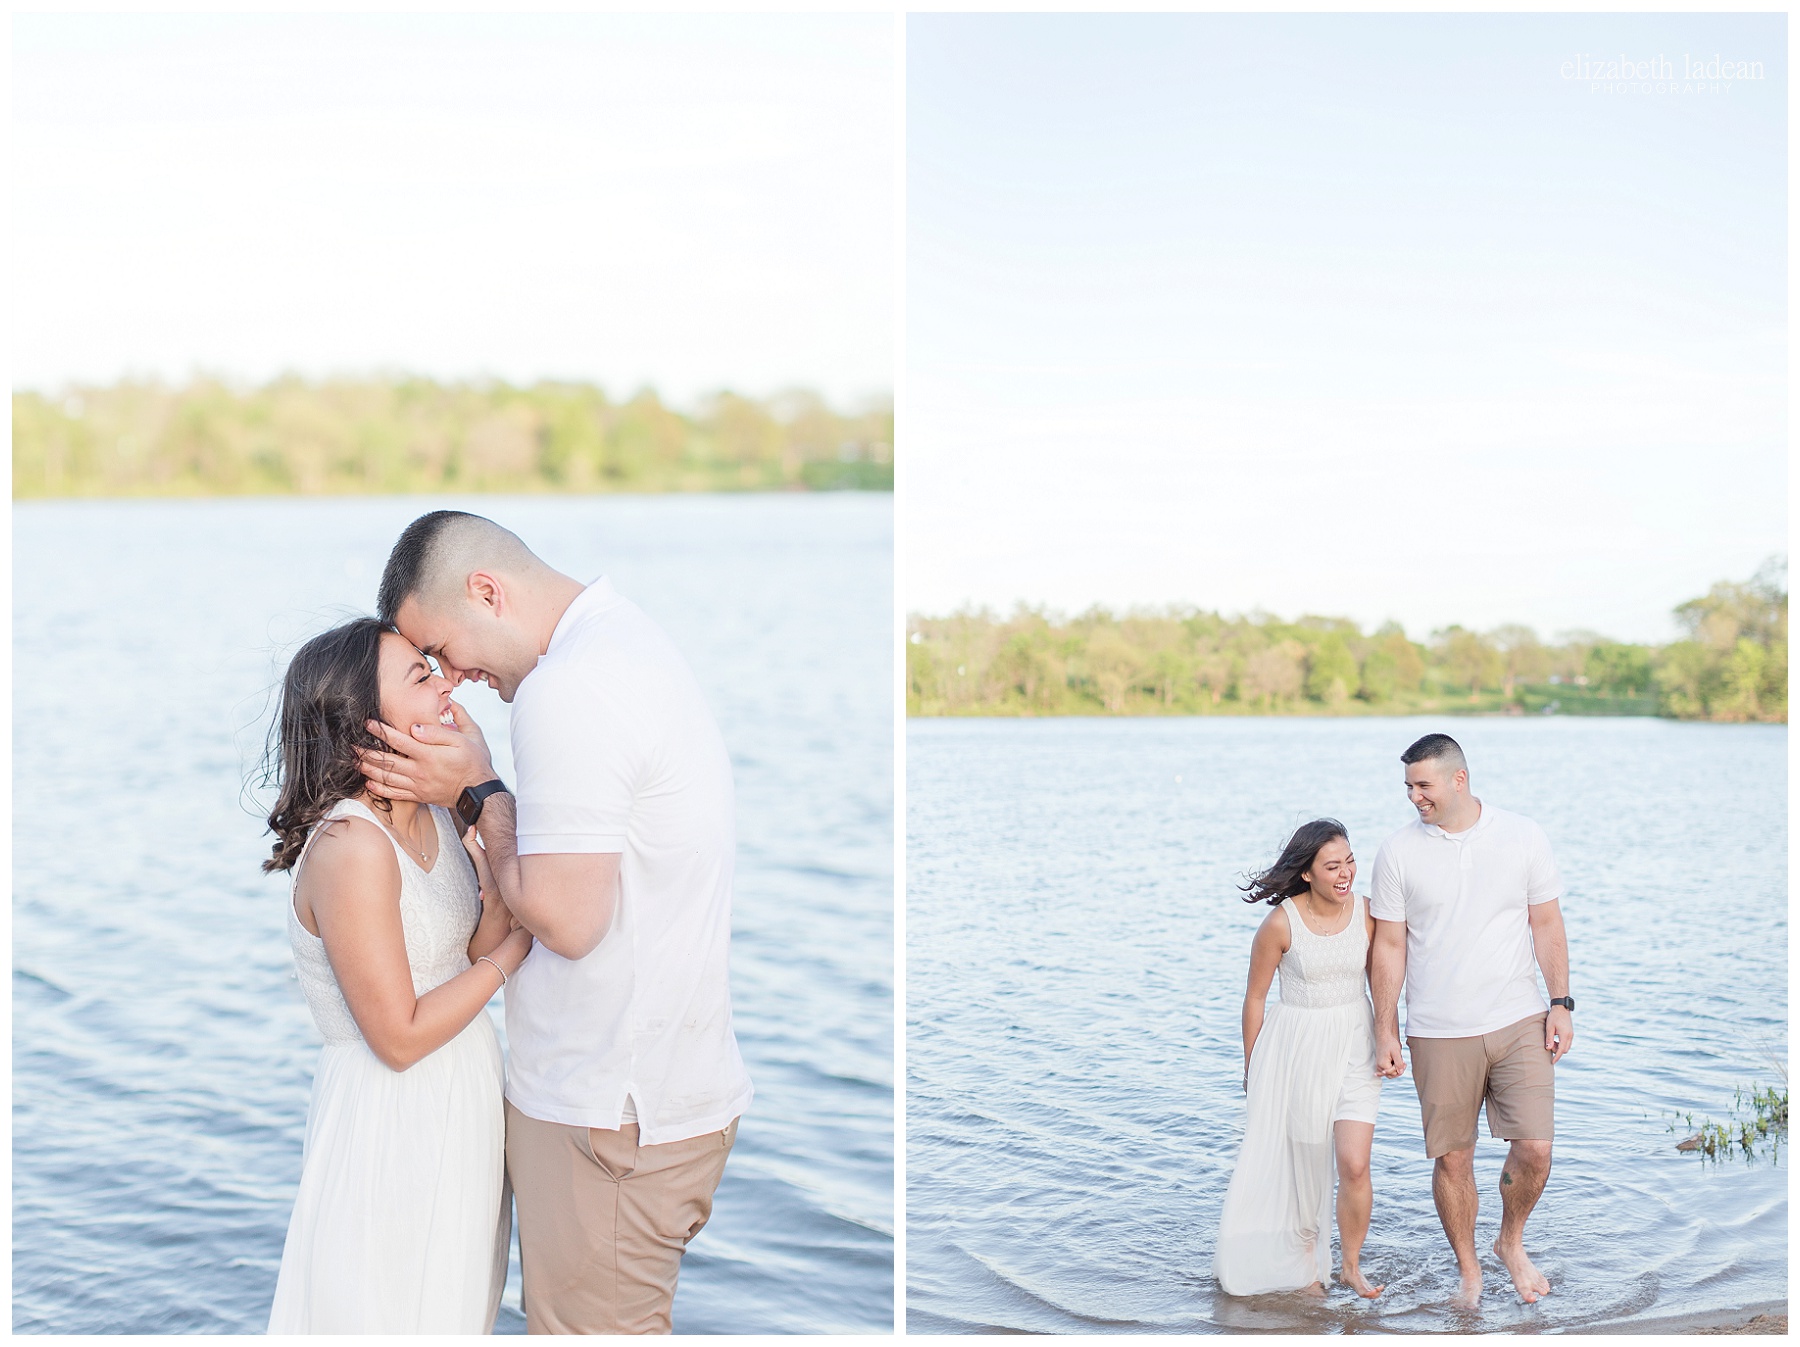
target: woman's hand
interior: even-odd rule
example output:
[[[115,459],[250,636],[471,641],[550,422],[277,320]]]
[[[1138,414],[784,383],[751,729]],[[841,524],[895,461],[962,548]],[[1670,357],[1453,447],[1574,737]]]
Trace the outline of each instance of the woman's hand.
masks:
[[[487,957],[499,964],[509,979],[523,963],[534,942],[530,932],[521,926],[511,931]]]
[[[485,849],[479,842],[476,828],[472,825],[462,836],[462,842],[470,858],[476,873],[483,903],[502,901],[499,890],[486,856]]]

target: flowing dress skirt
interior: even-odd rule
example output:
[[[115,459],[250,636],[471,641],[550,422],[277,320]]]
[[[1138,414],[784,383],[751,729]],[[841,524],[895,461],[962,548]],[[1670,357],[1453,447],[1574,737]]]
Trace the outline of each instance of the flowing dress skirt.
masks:
[[[451,1041],[401,1073],[382,1064],[362,1041],[327,1043],[321,1051],[307,1120],[302,1177],[290,1223],[268,1329],[269,1333],[491,1333],[504,1283],[510,1240],[510,1205],[503,1202],[504,1166],[503,1067],[497,1035],[485,1010]]]
[[[1272,1005],[1252,1051],[1248,1080],[1245,1135],[1225,1199],[1215,1253],[1214,1273],[1227,1294],[1248,1295],[1297,1290],[1316,1282],[1329,1284],[1332,1269],[1331,1228],[1335,1181],[1334,1119],[1346,1115],[1374,1122],[1372,1098],[1380,1089],[1374,1073],[1373,1007],[1365,997],[1322,1009],[1281,1002]]]

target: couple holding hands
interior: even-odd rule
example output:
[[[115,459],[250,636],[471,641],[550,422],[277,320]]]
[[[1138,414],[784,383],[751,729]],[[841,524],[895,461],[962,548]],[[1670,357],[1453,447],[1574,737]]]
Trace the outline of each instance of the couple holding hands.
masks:
[[[1331,1276],[1330,1230],[1334,1171],[1342,1282],[1366,1298],[1381,1294],[1359,1268],[1372,1206],[1370,1155],[1382,1082],[1406,1071],[1397,1015],[1403,984],[1407,1003],[1406,1029],[1437,1210],[1461,1277],[1453,1304],[1471,1310],[1480,1302],[1483,1269],[1474,1243],[1478,1195],[1472,1163],[1483,1101],[1491,1135],[1511,1142],[1499,1183],[1503,1214],[1494,1250],[1522,1300],[1535,1303],[1551,1286],[1525,1253],[1523,1231],[1550,1175],[1556,1064],[1574,1042],[1561,882],[1546,835],[1536,823],[1472,796],[1466,759],[1455,739],[1430,733],[1402,753],[1408,796],[1419,816],[1380,847],[1366,900],[1352,891],[1357,866],[1343,825],[1327,818],[1304,824],[1289,840],[1277,862],[1244,885],[1246,900],[1274,907],[1253,938],[1243,1018],[1247,1128],[1223,1206],[1213,1273],[1231,1296],[1300,1291],[1322,1296]],[[1280,999],[1265,1012],[1266,994],[1279,971]]]

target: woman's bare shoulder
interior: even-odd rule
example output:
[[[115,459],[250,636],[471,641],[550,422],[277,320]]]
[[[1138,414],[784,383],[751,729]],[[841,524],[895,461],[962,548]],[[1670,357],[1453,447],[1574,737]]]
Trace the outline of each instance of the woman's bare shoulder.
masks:
[[[1291,929],[1285,903],[1274,906],[1259,927],[1256,939],[1258,943],[1274,942],[1284,954],[1291,943]]]
[[[316,891],[323,887],[335,892],[345,888],[358,889],[368,882],[390,879],[398,883],[399,869],[392,842],[378,825],[367,819],[346,816],[321,825],[320,834],[312,843],[301,871],[300,884]]]

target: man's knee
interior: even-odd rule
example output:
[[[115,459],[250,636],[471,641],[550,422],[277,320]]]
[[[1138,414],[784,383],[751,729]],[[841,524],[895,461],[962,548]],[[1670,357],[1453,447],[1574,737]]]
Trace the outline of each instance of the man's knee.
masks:
[[[1549,1168],[1552,1156],[1552,1141],[1543,1139],[1515,1139],[1510,1142],[1511,1150],[1509,1160],[1534,1171],[1544,1171]]]
[[[1340,1156],[1338,1160],[1338,1174],[1340,1181],[1355,1184],[1367,1179],[1369,1171],[1368,1159],[1360,1155],[1350,1157]]]
[[[1465,1149],[1453,1150],[1435,1158],[1435,1169],[1438,1174],[1453,1181],[1472,1180],[1474,1167],[1474,1146]]]

